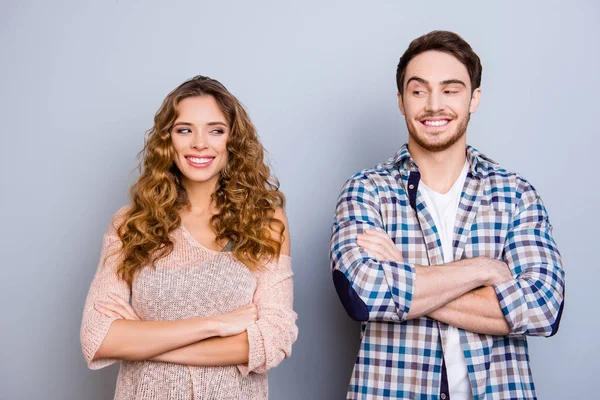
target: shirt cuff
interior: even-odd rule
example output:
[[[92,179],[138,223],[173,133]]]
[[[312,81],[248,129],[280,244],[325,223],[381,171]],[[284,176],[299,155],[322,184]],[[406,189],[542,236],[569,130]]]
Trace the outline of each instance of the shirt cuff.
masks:
[[[257,324],[255,323],[247,327],[247,331],[249,347],[248,365],[237,365],[238,369],[243,376],[247,376],[251,372],[255,370],[259,367],[265,364],[265,351],[263,338]]]
[[[528,325],[527,314],[528,307],[520,284],[518,280],[514,279],[493,286],[496,292],[502,312],[509,326],[511,336],[516,336],[525,334]]]

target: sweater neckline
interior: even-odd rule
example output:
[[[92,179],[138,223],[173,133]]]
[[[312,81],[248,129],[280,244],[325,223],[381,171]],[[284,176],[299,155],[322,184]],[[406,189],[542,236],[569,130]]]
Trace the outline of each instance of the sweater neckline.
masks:
[[[211,253],[219,254],[232,255],[232,252],[228,251],[218,251],[208,248],[195,239],[191,233],[187,230],[183,224],[180,224],[179,229],[182,231],[183,235],[191,245],[202,249]],[[283,254],[279,254],[279,258],[289,259],[291,262],[292,258],[290,255]]]
[[[202,249],[212,253],[223,254],[229,254],[232,252],[228,251],[218,250],[213,250],[203,245],[189,232],[185,227],[182,222],[179,227],[189,243],[196,247],[198,247]],[[227,246],[223,247],[226,248]]]

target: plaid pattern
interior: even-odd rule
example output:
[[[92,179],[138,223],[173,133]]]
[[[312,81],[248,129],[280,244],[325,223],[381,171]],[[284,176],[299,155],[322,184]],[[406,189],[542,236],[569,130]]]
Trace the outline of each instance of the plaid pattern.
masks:
[[[347,394],[348,399],[436,399],[440,396],[443,354],[447,325],[426,317],[406,321],[415,285],[415,265],[443,265],[441,239],[418,189],[419,172],[405,145],[388,161],[354,175],[345,185],[339,198],[333,226],[330,254],[335,287],[346,310],[352,318],[362,321],[361,345]],[[531,399],[536,397],[528,357],[526,335],[550,336],[556,332],[561,315],[564,291],[564,274],[559,252],[551,235],[551,227],[544,205],[533,187],[517,174],[509,173],[472,147],[467,147],[469,170],[460,200],[453,242],[455,260],[485,256],[501,259],[509,265],[515,279],[494,287],[511,332],[508,336],[483,335],[459,329],[474,399]],[[405,262],[378,261],[356,246],[356,235],[369,227],[386,231],[402,251]],[[410,203],[411,192],[414,197],[415,212]]]

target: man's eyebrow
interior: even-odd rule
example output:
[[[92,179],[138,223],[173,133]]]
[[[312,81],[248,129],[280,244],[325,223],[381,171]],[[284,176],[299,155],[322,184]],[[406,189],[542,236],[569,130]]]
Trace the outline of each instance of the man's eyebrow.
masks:
[[[445,80],[441,82],[441,85],[447,85],[454,84],[458,84],[463,86],[466,87],[466,84],[462,81],[458,79],[448,79],[450,80]]]
[[[430,83],[428,81],[424,79],[419,77],[413,76],[408,79],[406,83],[406,87],[412,81],[416,81],[422,84],[427,85]]]
[[[442,85],[458,84],[463,86],[466,87],[466,85],[462,80],[456,79],[449,79],[441,82],[439,83]],[[429,85],[428,81],[422,78],[416,76],[412,76],[414,77],[409,78],[406,84],[408,87],[408,85],[411,81],[415,81],[425,85]]]

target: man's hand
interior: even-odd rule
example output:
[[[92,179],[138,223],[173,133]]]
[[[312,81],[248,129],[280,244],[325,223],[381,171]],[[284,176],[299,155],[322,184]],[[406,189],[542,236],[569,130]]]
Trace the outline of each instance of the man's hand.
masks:
[[[363,248],[368,253],[373,256],[379,261],[388,261],[403,262],[402,254],[390,237],[384,232],[372,229],[366,229],[363,234],[357,234],[357,244]]]
[[[489,276],[485,283],[485,286],[490,286],[506,282],[514,278],[507,264],[503,261],[488,257],[478,257],[473,259],[475,261],[483,267],[489,272]]]

